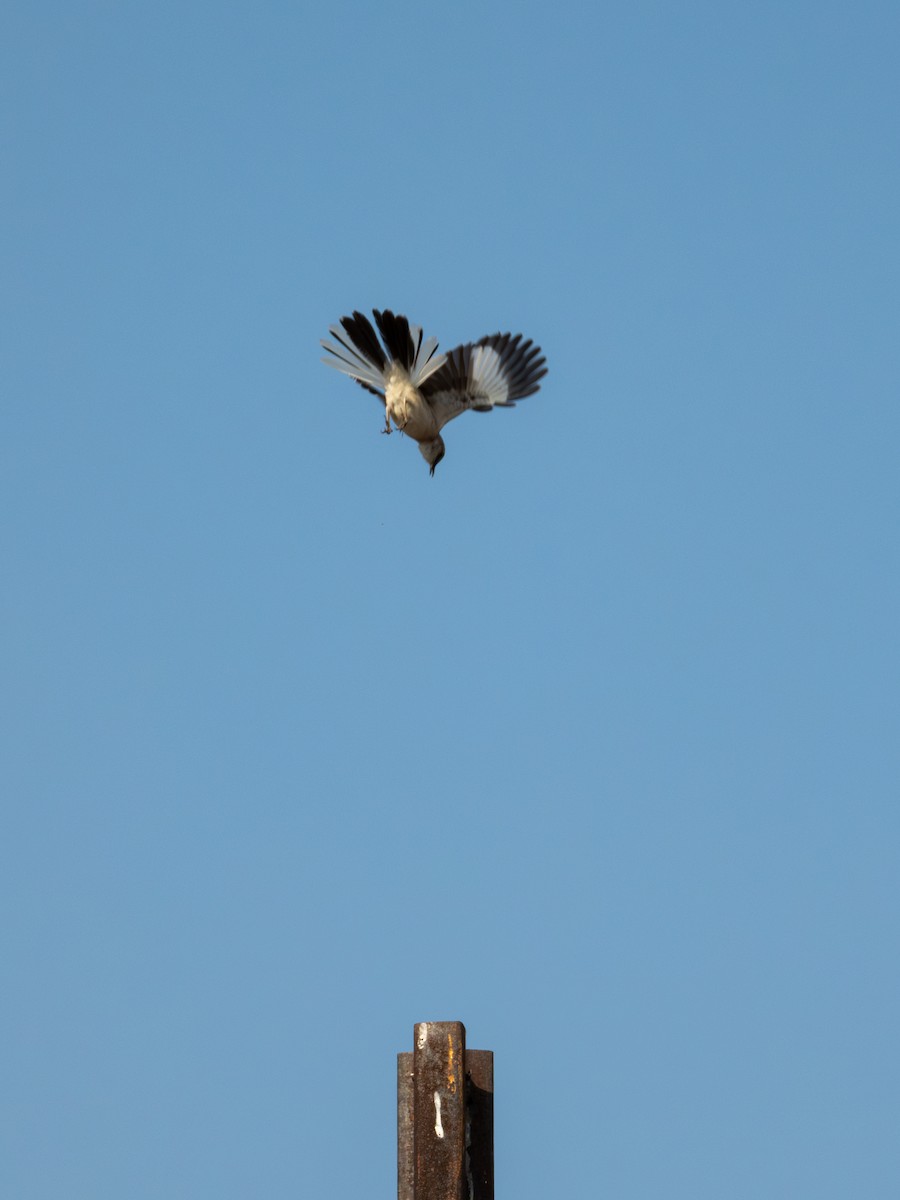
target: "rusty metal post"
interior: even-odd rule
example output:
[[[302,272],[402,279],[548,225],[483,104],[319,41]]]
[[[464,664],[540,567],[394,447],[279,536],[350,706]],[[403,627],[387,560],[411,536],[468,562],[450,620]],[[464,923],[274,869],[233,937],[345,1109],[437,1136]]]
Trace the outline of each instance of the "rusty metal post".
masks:
[[[413,1090],[414,1068],[414,1056],[412,1052],[398,1053],[397,1076],[398,1086],[397,1095],[398,1123],[398,1200],[414,1200],[414,1099]]]
[[[466,1051],[464,1027],[461,1022],[418,1023],[414,1029],[414,1052],[398,1054],[398,1200],[493,1200],[493,1054],[488,1051]]]

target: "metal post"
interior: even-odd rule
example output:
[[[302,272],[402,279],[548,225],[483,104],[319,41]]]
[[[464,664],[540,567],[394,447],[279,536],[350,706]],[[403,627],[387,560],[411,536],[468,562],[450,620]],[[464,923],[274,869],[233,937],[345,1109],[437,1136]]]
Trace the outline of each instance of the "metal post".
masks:
[[[398,1054],[398,1200],[493,1200],[493,1054],[489,1051],[465,1050],[465,1027],[459,1022],[418,1023],[414,1028],[414,1052]]]

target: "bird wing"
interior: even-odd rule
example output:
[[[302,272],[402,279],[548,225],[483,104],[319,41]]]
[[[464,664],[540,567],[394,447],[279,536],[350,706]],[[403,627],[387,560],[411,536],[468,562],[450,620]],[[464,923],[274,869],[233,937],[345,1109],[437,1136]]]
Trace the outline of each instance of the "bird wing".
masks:
[[[512,407],[519,400],[539,391],[539,382],[547,373],[546,360],[530,339],[523,341],[522,334],[498,333],[458,347],[447,353],[445,363],[421,384],[421,391],[435,413],[439,428],[466,410],[485,412],[497,407]]]

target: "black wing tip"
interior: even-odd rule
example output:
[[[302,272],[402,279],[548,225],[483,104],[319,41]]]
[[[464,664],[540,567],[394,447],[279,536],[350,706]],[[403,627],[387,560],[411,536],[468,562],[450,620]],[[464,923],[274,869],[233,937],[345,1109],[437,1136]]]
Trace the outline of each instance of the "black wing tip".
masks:
[[[372,310],[384,344],[391,358],[397,361],[408,371],[412,369],[417,349],[413,341],[407,317],[395,314],[390,310]]]
[[[422,333],[419,334],[418,343],[414,341],[407,317],[388,310],[372,309],[378,334],[367,315],[358,310],[353,310],[352,315],[340,317],[340,323],[356,350],[382,371],[387,367],[388,359],[399,362],[407,371],[411,370],[422,342]]]
[[[354,310],[351,316],[341,317],[340,323],[359,354],[374,366],[383,371],[386,365],[385,355],[377,336],[368,318],[358,310]]]
[[[488,345],[498,353],[502,362],[509,390],[507,400],[501,406],[513,407],[516,401],[526,398],[540,390],[540,381],[549,371],[540,347],[530,339],[524,339],[521,333],[513,335],[507,332],[490,335],[480,340],[479,345]]]

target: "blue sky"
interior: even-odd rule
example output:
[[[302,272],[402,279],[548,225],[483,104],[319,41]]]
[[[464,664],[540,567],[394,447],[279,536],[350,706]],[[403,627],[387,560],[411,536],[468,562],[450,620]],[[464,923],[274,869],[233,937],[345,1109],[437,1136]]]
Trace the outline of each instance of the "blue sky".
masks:
[[[900,18],[895,4],[332,5],[38,3],[7,6],[0,33],[0,619],[0,937],[0,1193],[22,1200],[394,1195],[394,1060],[418,1020],[463,1019],[471,1045],[496,1052],[497,1197],[742,1198],[889,1196],[900,1188],[898,586],[900,311]],[[502,329],[539,341],[551,368],[539,394],[516,408],[454,421],[434,480],[409,440],[382,437],[378,401],[320,363],[318,340],[344,312],[378,306],[406,313],[447,347]]]

